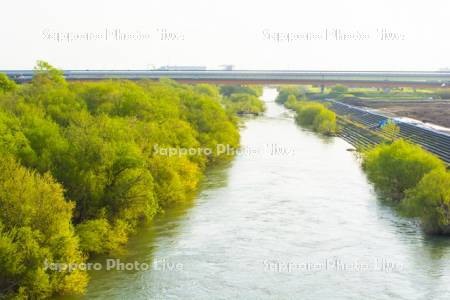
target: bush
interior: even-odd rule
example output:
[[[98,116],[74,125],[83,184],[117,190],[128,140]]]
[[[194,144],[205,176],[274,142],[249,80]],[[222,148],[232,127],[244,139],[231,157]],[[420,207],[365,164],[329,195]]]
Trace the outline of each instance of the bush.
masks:
[[[321,104],[316,102],[302,102],[297,106],[296,110],[297,114],[296,116],[296,120],[300,125],[305,126],[312,126],[316,117],[324,108],[325,107]]]
[[[106,253],[120,249],[128,240],[128,236],[130,229],[125,222],[118,220],[116,224],[112,225],[104,218],[99,218],[86,221],[76,226],[76,231],[80,239],[80,248],[87,253],[97,254]]]
[[[263,90],[262,86],[250,85],[222,85],[220,88],[220,92],[223,96],[228,97],[229,97],[233,94],[245,94],[252,95],[258,97],[262,95]]]
[[[253,114],[257,115],[263,113],[265,110],[265,105],[258,97],[253,95],[247,94],[237,93],[239,94],[232,94],[229,98],[225,98],[223,102],[227,110],[228,110],[233,114]]]
[[[78,270],[71,272],[54,270],[45,268],[45,262],[52,263],[83,263],[84,259],[78,247],[78,241],[71,223],[73,204],[66,201],[63,196],[63,188],[48,173],[42,176],[21,166],[11,158],[3,157],[0,162],[0,286],[3,296],[11,297],[18,296],[31,299],[39,299],[47,297],[53,294],[82,293],[87,283],[87,276],[85,272]]]
[[[385,144],[379,145],[374,148],[367,151],[363,154],[363,169],[367,172],[369,180],[373,182],[378,190],[385,196],[395,201],[400,201],[404,196],[405,191],[415,187],[423,177],[427,173],[435,169],[444,169],[445,165],[441,160],[430,153],[424,150],[419,146],[409,143],[403,140],[398,140],[389,145]]]
[[[286,108],[296,110],[296,109],[299,104],[298,100],[297,100],[296,96],[292,95],[289,95],[284,103],[284,105]]]
[[[429,233],[438,234],[450,234],[450,172],[449,172],[441,168],[434,170],[424,176],[417,186],[406,191],[406,196],[402,204],[403,208],[409,216],[417,217],[421,220],[424,230]]]
[[[336,133],[336,117],[335,113],[328,109],[322,104],[317,102],[307,102],[303,101],[298,103],[295,107],[297,113],[296,120],[301,126],[311,127],[314,131],[325,134],[330,135]]]
[[[280,86],[278,89],[278,93],[277,97],[274,101],[280,104],[285,104],[285,103],[291,95],[292,96],[296,98],[300,98],[306,94],[306,88],[301,86]]]
[[[327,109],[322,109],[319,113],[315,118],[313,123],[313,127],[316,132],[322,133],[328,135],[334,134],[336,131],[336,117],[335,113]]]
[[[15,90],[17,87],[16,83],[8,78],[5,74],[1,73],[0,74],[0,93],[3,92],[9,92]]]
[[[348,88],[346,86],[340,85],[336,85],[331,87],[331,93],[334,94],[346,94],[348,92]]]

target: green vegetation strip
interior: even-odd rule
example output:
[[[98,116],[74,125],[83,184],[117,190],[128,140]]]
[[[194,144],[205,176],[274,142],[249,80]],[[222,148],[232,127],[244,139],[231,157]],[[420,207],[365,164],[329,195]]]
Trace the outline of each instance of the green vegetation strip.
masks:
[[[317,102],[303,101],[297,101],[294,95],[290,95],[284,105],[288,108],[293,109],[296,113],[296,122],[305,127],[310,128],[314,131],[322,134],[329,135],[334,135],[337,129],[336,114],[332,111],[328,109],[325,105]]]
[[[132,82],[128,81],[66,82],[60,71],[43,62],[38,62],[36,74],[31,83],[18,86],[4,75],[0,76],[0,298],[41,299],[54,295],[83,293],[88,281],[87,272],[78,268],[46,268],[45,264],[59,263],[63,265],[82,266],[90,256],[119,251],[139,225],[148,223],[157,213],[178,202],[192,199],[206,166],[231,158],[234,154],[222,150],[239,148],[239,134],[234,113],[245,112],[260,112],[264,106],[257,99],[262,88],[237,88],[223,87],[222,91],[211,85],[181,85],[169,80]]]
[[[246,114],[258,115],[262,114],[266,110],[264,103],[258,98],[262,96],[262,86],[234,86],[224,85],[226,86],[221,86],[220,91],[223,96],[223,100],[222,101],[225,107],[229,114],[234,115],[248,115]]]
[[[438,158],[418,146],[400,139],[390,144],[381,144],[363,153],[363,168],[381,195],[399,205],[400,212],[408,216],[420,219],[423,229],[429,234],[450,234],[450,172],[446,170],[445,164]]]

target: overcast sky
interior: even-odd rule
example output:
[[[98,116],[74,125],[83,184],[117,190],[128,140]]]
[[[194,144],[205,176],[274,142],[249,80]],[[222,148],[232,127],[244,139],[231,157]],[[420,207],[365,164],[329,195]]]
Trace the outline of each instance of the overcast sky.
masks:
[[[1,5],[0,16],[1,51],[0,58],[0,69],[31,69],[38,59],[46,60],[60,69],[145,69],[167,65],[182,65],[215,67],[225,64],[231,64],[242,69],[306,69],[329,70],[433,70],[450,67],[450,0],[429,0],[425,1],[409,0],[329,0],[291,1],[285,0],[261,1],[229,0],[225,1],[203,0],[89,0],[65,1],[47,0],[9,1],[3,0]]]

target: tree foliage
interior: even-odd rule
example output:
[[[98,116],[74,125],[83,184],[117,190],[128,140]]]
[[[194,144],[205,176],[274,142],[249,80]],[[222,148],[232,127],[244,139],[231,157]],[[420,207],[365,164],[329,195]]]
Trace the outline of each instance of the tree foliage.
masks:
[[[226,109],[228,113],[232,115],[241,114],[251,114],[258,115],[263,113],[266,109],[264,103],[260,99],[262,92],[262,86],[232,86],[228,85],[226,86],[222,86],[220,90],[224,97],[222,102]]]
[[[285,104],[285,103],[291,95],[292,96],[296,99],[299,99],[304,96],[306,92],[304,88],[300,86],[282,86],[278,87],[278,93],[277,97],[274,101],[280,104]]]
[[[363,166],[368,175],[368,178],[374,183],[376,188],[385,196],[395,201],[400,201],[404,196],[406,190],[414,188],[427,173],[435,169],[444,169],[444,165],[442,161],[430,153],[422,149],[420,146],[409,143],[403,140],[398,140],[390,144],[383,144],[371,149],[364,153],[364,157]]]
[[[40,175],[21,166],[12,157],[2,157],[0,161],[0,272],[0,289],[3,295],[12,296],[19,295],[34,299],[47,297],[55,293],[78,293],[83,291],[87,281],[87,276],[83,271],[77,270],[72,272],[49,270],[45,268],[45,261],[73,263],[81,263],[85,261],[78,247],[78,239],[75,235],[71,221],[73,204],[64,199],[62,186],[54,181],[50,174]]]
[[[289,109],[296,110],[297,108],[300,104],[295,95],[289,95],[284,103],[284,106]]]
[[[0,93],[9,92],[14,91],[17,87],[17,86],[14,81],[10,80],[6,74],[0,73]]]
[[[340,85],[335,85],[331,87],[331,93],[334,94],[346,94],[348,92],[348,88],[346,86]]]
[[[129,234],[135,231],[138,225],[150,221],[154,215],[168,206],[191,198],[207,165],[230,156],[216,151],[218,143],[234,148],[239,147],[239,133],[233,118],[222,106],[218,88],[210,85],[184,85],[165,79],[159,82],[143,81],[138,82],[120,81],[80,82],[68,83],[61,72],[45,62],[39,61],[32,82],[12,88],[5,88],[9,83],[1,76],[0,111],[0,222],[0,290],[9,297],[44,298],[53,294],[82,292],[87,282],[86,274],[79,272],[52,272],[44,269],[44,261],[82,263],[87,256],[119,250],[127,241]],[[213,149],[209,155],[204,152],[172,156],[164,155],[154,151],[154,146],[173,149]],[[258,89],[246,88],[257,95]]]
[[[334,134],[336,131],[336,116],[334,112],[326,108],[326,106],[322,104],[317,102],[302,101],[297,104],[293,106],[297,113],[296,120],[300,125],[312,128],[315,131],[323,134],[330,135]]]
[[[229,97],[233,94],[246,94],[255,96],[259,97],[261,96],[263,91],[262,86],[252,85],[222,85],[220,88],[220,93],[225,97]]]
[[[437,234],[450,234],[450,173],[442,168],[439,168],[432,171],[425,175],[418,184],[418,185],[406,191],[406,196],[401,205],[408,215],[419,218],[426,232]]]
[[[224,100],[225,107],[233,114],[252,114],[256,115],[260,114],[265,111],[265,106],[263,102],[256,96],[248,94],[239,93],[233,94],[228,98]]]
[[[296,120],[298,124],[312,129],[316,132],[327,135],[331,135],[335,134],[337,129],[336,114],[330,110],[322,103],[305,100],[298,100],[298,95],[302,94],[303,99],[306,99],[306,96],[300,92],[299,88],[287,87],[282,87],[280,90],[279,95],[276,101],[282,104],[287,108],[294,110],[296,113]]]

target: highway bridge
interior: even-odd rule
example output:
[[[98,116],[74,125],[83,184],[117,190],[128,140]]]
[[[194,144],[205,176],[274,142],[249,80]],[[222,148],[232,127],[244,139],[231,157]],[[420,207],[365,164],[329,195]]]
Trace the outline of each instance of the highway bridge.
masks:
[[[431,72],[419,71],[415,72],[401,71],[297,71],[271,70],[181,70],[177,71],[169,70],[64,70],[65,80],[86,81],[93,80],[116,79],[138,80],[143,79],[157,80],[161,78],[169,78],[178,81],[188,83],[209,83],[238,84],[309,84],[323,86],[339,84],[350,86],[383,87],[446,87],[450,86],[450,72]],[[8,70],[0,72],[5,73],[12,79],[19,83],[31,81],[34,71],[30,70]]]

